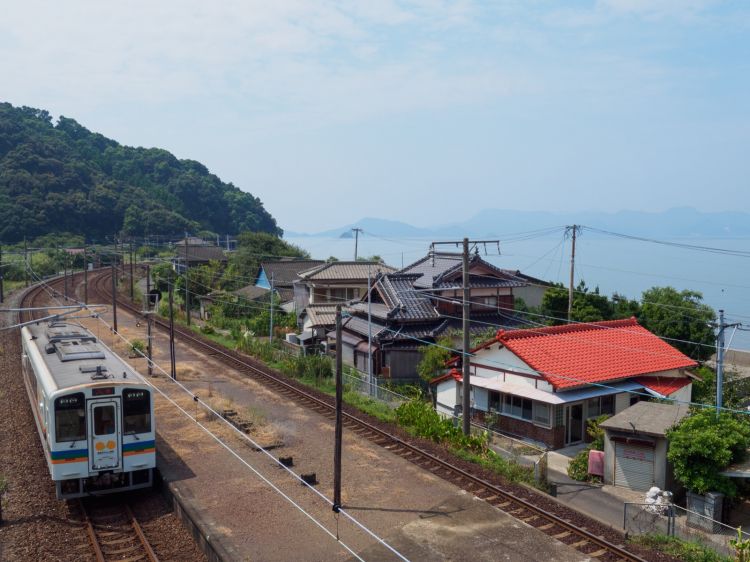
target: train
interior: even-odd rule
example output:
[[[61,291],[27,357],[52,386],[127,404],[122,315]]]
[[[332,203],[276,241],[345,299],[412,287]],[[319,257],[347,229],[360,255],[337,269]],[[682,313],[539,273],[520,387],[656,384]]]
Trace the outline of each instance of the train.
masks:
[[[156,464],[154,398],[150,387],[140,375],[82,325],[71,322],[54,321],[30,324],[22,327],[22,374],[50,473],[59,499],[69,499],[152,487]]]

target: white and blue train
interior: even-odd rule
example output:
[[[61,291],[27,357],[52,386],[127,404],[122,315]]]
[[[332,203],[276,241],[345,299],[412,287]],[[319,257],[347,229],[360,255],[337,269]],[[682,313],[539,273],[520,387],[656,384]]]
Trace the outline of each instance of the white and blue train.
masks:
[[[155,423],[152,391],[134,370],[81,325],[67,322],[29,324],[22,329],[22,360],[24,380],[52,479],[56,483],[57,498],[64,499],[151,487],[155,465]]]

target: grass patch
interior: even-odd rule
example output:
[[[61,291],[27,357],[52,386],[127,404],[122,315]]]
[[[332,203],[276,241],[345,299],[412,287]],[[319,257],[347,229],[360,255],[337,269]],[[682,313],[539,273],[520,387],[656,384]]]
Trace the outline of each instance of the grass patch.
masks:
[[[458,457],[462,459],[479,465],[500,475],[513,482],[522,482],[547,492],[548,490],[546,484],[535,481],[533,468],[523,466],[518,463],[500,456],[491,450],[482,455],[462,449],[451,447],[451,452]]]
[[[691,541],[687,541],[674,537],[656,534],[633,536],[628,540],[635,544],[641,545],[668,554],[686,562],[732,562],[734,558],[721,555],[700,543]]]

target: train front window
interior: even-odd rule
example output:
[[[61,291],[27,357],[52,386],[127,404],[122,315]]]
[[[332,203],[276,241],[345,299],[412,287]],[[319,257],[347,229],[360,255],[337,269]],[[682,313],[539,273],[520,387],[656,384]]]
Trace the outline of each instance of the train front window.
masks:
[[[94,408],[94,432],[97,436],[113,434],[115,431],[115,408],[111,405],[107,405],[105,406],[98,406]]]
[[[55,436],[57,442],[67,442],[85,440],[86,436],[85,401],[83,393],[77,393],[57,398],[55,401]]]
[[[127,389],[122,392],[123,400],[123,416],[124,430],[125,434],[130,434],[147,433],[151,431],[150,394],[149,390],[135,389]]]

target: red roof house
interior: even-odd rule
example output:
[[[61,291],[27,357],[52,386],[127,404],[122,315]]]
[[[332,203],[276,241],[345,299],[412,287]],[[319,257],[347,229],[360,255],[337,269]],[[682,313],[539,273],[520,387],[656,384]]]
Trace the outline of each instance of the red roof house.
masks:
[[[493,411],[500,415],[500,429],[543,442],[555,448],[585,440],[585,420],[604,414],[614,414],[651,395],[680,402],[690,402],[691,376],[686,370],[697,366],[696,362],[638,324],[635,318],[622,320],[500,331],[494,337],[472,350],[470,361],[473,415],[482,418],[486,412]],[[437,408],[445,413],[456,414],[460,408],[459,389],[462,374],[456,368],[432,381],[437,387]],[[459,357],[449,361],[449,366],[458,367]]]

